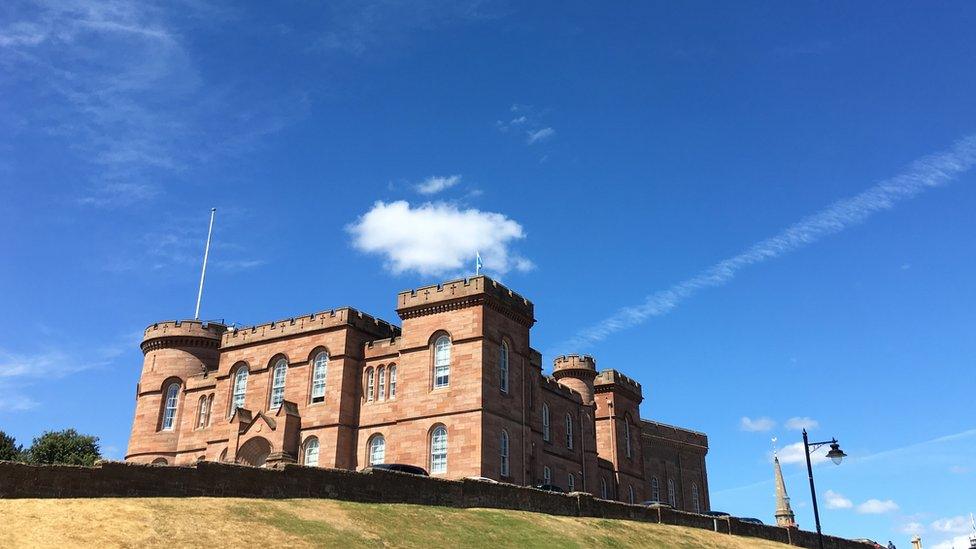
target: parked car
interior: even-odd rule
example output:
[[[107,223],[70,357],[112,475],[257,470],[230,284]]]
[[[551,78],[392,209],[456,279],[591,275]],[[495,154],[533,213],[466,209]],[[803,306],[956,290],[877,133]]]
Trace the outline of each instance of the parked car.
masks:
[[[402,464],[392,463],[390,464],[374,464],[363,469],[362,472],[371,472],[376,470],[402,473],[421,476],[429,476],[429,473],[421,467],[407,464]]]
[[[702,514],[705,514],[703,515],[719,518],[724,518],[732,516],[730,515],[732,514],[726,512],[720,511],[708,511]]]
[[[761,520],[756,518],[743,517],[739,517],[738,520],[741,522],[756,524],[762,525],[765,523]]]
[[[468,477],[465,477],[466,480],[470,480],[489,483],[494,484],[498,484],[498,481],[487,477],[479,476],[472,476]]]
[[[549,484],[538,484],[533,486],[533,488],[546,491],[557,493],[565,493],[565,490],[558,486],[553,485]]]
[[[640,503],[640,505],[648,507],[661,508],[667,508],[669,509],[674,508],[670,504],[666,503],[656,500],[648,500]]]

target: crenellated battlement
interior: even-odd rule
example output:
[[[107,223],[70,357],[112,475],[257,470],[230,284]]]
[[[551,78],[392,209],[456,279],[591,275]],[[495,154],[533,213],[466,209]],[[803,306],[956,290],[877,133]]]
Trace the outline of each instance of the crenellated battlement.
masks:
[[[554,376],[556,372],[570,370],[588,370],[596,373],[596,361],[592,356],[588,355],[569,354],[556,357],[553,362]]]
[[[197,320],[171,320],[154,323],[146,328],[140,346],[144,353],[157,348],[166,347],[195,347],[216,348],[219,341],[227,328],[224,324]]]
[[[342,326],[351,326],[378,338],[392,338],[400,335],[400,328],[388,322],[350,307],[343,307],[302,316],[294,317],[263,324],[240,328],[231,328],[223,335],[221,347],[232,347],[320,330]]]
[[[641,385],[636,381],[623,374],[616,370],[608,369],[599,372],[596,376],[594,382],[595,392],[599,393],[619,389],[630,392],[640,400],[643,398]]]
[[[489,306],[509,315],[530,326],[535,322],[534,309],[532,302],[494,280],[482,275],[443,283],[400,292],[397,298],[397,312],[401,319],[411,318],[484,303]]]
[[[366,359],[383,357],[398,354],[400,350],[400,344],[402,340],[400,337],[393,337],[391,338],[381,339],[365,342],[364,355]]]
[[[708,439],[705,433],[658,422],[642,419],[642,436],[663,439],[671,443],[679,443],[692,445],[702,447],[707,450],[708,446]]]
[[[555,378],[545,375],[541,377],[541,389],[548,390],[580,403],[583,403],[582,396],[578,392],[558,382]]]

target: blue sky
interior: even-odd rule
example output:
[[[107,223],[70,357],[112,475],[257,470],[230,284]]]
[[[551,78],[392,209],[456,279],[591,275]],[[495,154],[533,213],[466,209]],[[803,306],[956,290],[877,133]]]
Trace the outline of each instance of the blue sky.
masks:
[[[976,423],[971,412],[976,322],[976,215],[976,5],[864,2],[853,4],[663,3],[600,7],[591,3],[439,2],[291,2],[227,7],[198,0],[158,3],[125,0],[15,1],[0,5],[0,359],[0,427],[25,443],[44,430],[71,426],[100,436],[110,457],[125,452],[140,365],[139,334],[154,320],[192,316],[209,208],[219,208],[202,315],[247,325],[349,304],[392,321],[396,291],[471,273],[474,249],[480,249],[489,273],[535,301],[538,320],[532,339],[548,364],[556,353],[587,352],[644,384],[643,416],[705,431],[710,435],[709,474],[714,508],[772,521],[771,437],[777,437],[800,526],[813,529],[809,495],[795,445],[805,424],[816,439],[838,437],[850,460],[816,467],[826,532],[906,543],[917,531],[930,547],[963,534],[976,488]]]

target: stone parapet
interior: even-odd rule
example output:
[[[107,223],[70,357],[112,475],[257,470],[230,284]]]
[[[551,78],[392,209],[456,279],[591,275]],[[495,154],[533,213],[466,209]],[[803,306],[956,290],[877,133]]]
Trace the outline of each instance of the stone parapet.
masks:
[[[243,328],[230,328],[224,333],[221,343],[221,349],[231,348],[244,345],[344,326],[351,326],[376,338],[391,338],[400,335],[400,328],[396,326],[350,307],[343,307],[335,309]]]
[[[412,318],[469,306],[484,304],[489,307],[495,309],[528,326],[534,325],[534,305],[530,301],[497,282],[485,276],[478,276],[400,292],[397,298],[397,312],[401,319]]]

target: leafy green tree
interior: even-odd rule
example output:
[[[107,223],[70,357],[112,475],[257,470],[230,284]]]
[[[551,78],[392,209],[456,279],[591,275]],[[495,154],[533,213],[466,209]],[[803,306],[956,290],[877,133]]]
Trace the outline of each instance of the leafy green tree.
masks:
[[[46,432],[39,437],[35,438],[27,454],[29,463],[48,464],[93,465],[95,461],[101,458],[100,450],[97,437],[80,434],[73,429],[67,429],[62,431]]]
[[[8,435],[2,431],[0,431],[0,460],[17,461],[23,460],[23,450],[22,446],[16,444],[14,437]]]

